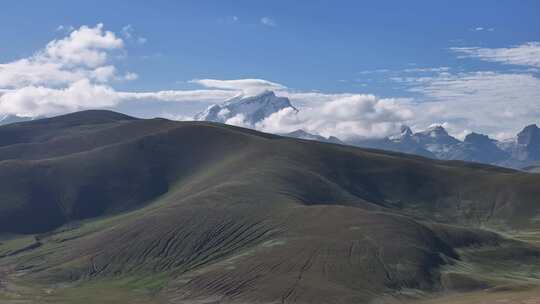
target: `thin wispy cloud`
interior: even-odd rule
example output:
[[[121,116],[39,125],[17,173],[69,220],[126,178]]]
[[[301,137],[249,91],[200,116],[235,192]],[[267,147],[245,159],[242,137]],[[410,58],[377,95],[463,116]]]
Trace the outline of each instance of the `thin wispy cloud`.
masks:
[[[228,24],[232,24],[236,23],[240,21],[240,18],[238,16],[234,15],[232,16],[225,17],[219,18],[217,19],[218,23]]]
[[[75,28],[73,26],[69,25],[58,25],[56,29],[55,30],[55,31],[60,32],[70,32],[74,30]]]
[[[121,33],[125,40],[135,42],[139,44],[145,44],[148,40],[147,38],[137,35],[134,28],[131,24],[126,25],[121,28]]]
[[[366,70],[358,72],[358,74],[362,75],[377,74],[389,74],[412,73],[432,73],[445,72],[450,70],[452,68],[445,66],[441,66],[443,67],[420,67],[401,69],[384,69]]]
[[[427,67],[423,68],[410,68],[402,70],[403,72],[410,73],[425,73],[423,72],[434,73],[446,72],[448,71],[452,68],[449,67]]]
[[[470,31],[476,31],[478,32],[483,31],[487,31],[492,32],[496,30],[494,28],[478,27],[473,27],[475,28],[471,28]]]
[[[476,58],[484,61],[497,62],[505,64],[518,65],[536,67],[540,67],[540,42],[528,42],[523,44],[506,48],[493,48],[471,47],[454,47],[449,49],[457,53],[458,53],[460,58]]]
[[[260,18],[260,23],[266,26],[272,27],[276,27],[277,26],[277,22],[272,18],[267,16]]]
[[[229,80],[207,79],[195,79],[190,81],[190,83],[194,83],[210,89],[217,89],[232,90],[240,92],[245,95],[253,95],[258,94],[264,91],[271,90],[273,91],[286,89],[286,87],[280,84],[273,82],[261,79],[247,79]]]

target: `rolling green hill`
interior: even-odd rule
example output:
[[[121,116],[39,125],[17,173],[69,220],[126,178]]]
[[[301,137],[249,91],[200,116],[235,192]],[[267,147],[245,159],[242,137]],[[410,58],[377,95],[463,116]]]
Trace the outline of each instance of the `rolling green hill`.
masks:
[[[240,128],[207,122],[175,122],[162,119],[143,120],[108,111],[85,111],[43,120],[0,126],[0,296],[0,300],[37,299],[39,303],[133,303],[351,303],[425,299],[445,291],[464,292],[497,288],[534,288],[540,284],[540,229],[540,175],[469,163],[436,161],[409,155],[280,137]]]

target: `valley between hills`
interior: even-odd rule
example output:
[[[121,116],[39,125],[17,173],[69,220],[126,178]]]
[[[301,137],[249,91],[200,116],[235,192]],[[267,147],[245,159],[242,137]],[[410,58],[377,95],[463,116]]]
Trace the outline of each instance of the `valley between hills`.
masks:
[[[540,303],[540,174],[475,163],[437,160],[401,153],[284,137],[211,122],[180,122],[163,119],[139,119],[111,111],[95,110],[0,126],[0,303],[409,303]]]

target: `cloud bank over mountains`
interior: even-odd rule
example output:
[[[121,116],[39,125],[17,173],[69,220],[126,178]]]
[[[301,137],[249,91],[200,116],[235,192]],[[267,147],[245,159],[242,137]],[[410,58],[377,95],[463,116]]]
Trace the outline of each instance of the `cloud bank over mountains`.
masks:
[[[494,48],[462,47],[449,49],[464,60],[479,60],[530,68],[524,71],[455,71],[449,67],[439,68],[429,67],[404,70],[402,77],[392,77],[388,79],[404,87],[413,97],[382,98],[369,94],[341,93],[330,93],[296,90],[279,83],[263,79],[192,79],[189,84],[200,87],[192,90],[133,91],[119,91],[114,88],[117,84],[137,79],[138,75],[122,68],[118,58],[128,56],[126,42],[133,40],[142,43],[132,26],[125,26],[119,35],[105,29],[103,23],[69,30],[67,36],[51,41],[32,56],[0,64],[0,116],[11,115],[36,117],[52,115],[90,108],[129,108],[131,103],[198,103],[203,107],[240,96],[253,96],[266,91],[273,91],[279,96],[287,97],[300,112],[285,108],[271,115],[255,125],[249,125],[238,116],[228,122],[269,132],[284,133],[300,129],[326,136],[332,135],[345,139],[356,137],[381,137],[397,132],[402,125],[409,125],[414,129],[422,129],[434,123],[444,124],[450,133],[461,138],[472,130],[479,131],[500,139],[516,133],[524,125],[537,122],[540,115],[540,80],[535,69],[540,67],[540,42],[530,42],[507,48]],[[185,117],[186,113],[166,113],[166,116]],[[148,116],[162,116],[164,113],[148,113]]]

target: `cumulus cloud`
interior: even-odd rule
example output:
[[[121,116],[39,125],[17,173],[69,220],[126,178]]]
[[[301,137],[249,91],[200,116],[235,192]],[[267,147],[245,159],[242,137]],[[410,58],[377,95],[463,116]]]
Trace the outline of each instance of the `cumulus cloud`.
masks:
[[[115,79],[133,78],[135,74],[129,73],[124,76],[119,75],[115,66],[108,64],[111,52],[121,50],[124,46],[123,40],[117,37],[113,32],[105,30],[103,24],[98,24],[93,27],[84,26],[70,31],[69,35],[61,39],[56,39],[50,42],[43,48],[30,57],[6,63],[0,65],[0,89],[4,92],[0,97],[0,113],[31,116],[54,114],[86,107],[99,107],[113,104],[118,98],[113,96],[115,91],[106,84]]]
[[[230,90],[170,90],[150,92],[118,92],[112,88],[111,81],[127,81],[137,79],[138,75],[132,72],[120,73],[112,63],[112,52],[124,51],[124,41],[111,31],[105,30],[102,23],[93,27],[85,26],[72,30],[65,38],[53,40],[32,56],[11,62],[0,64],[0,115],[45,116],[90,108],[113,107],[123,102],[138,100],[153,100],[181,102],[185,101],[218,102],[242,93],[243,91],[249,92],[264,86],[264,81],[253,80],[233,81]],[[134,38],[133,27],[123,27],[122,34],[130,39]],[[277,88],[268,81],[267,88]]]
[[[225,123],[231,125],[248,128],[253,128],[253,126],[249,124],[246,120],[245,116],[242,114],[238,114],[226,120]]]
[[[461,58],[477,58],[485,61],[496,62],[507,64],[527,66],[540,67],[540,42],[528,42],[523,44],[507,48],[492,48],[470,47],[454,47],[450,49],[459,54]]]
[[[260,130],[275,133],[285,133],[300,129],[325,136],[336,136],[342,139],[347,139],[385,136],[397,131],[404,122],[412,118],[412,112],[403,104],[391,99],[380,99],[373,95],[354,94],[349,96],[341,97],[321,104],[315,107],[302,109],[298,112],[291,108],[286,108],[269,116],[254,127]]]
[[[253,127],[267,132],[284,133],[299,129],[326,136],[332,135],[344,139],[359,137],[382,137],[396,132],[400,125],[406,124],[417,130],[424,129],[435,123],[442,125],[453,135],[462,138],[472,130],[490,135],[499,139],[505,139],[513,136],[527,124],[537,123],[540,116],[540,79],[531,74],[523,73],[506,73],[493,71],[483,72],[461,72],[451,73],[447,68],[425,69],[435,74],[427,76],[408,76],[392,78],[416,96],[412,98],[381,99],[371,95],[349,94],[327,94],[319,92],[296,92],[288,90],[279,91],[279,95],[288,97],[301,112],[285,109],[272,115],[260,123]]]
[[[108,80],[115,75],[115,67],[106,64],[108,57],[108,51],[120,49],[123,47],[123,41],[115,36],[112,32],[103,30],[103,24],[98,24],[95,28],[83,26],[77,30],[72,31],[68,37],[58,40],[54,40],[48,43],[45,48],[39,51],[33,56],[0,65],[0,87],[7,88],[18,88],[30,85],[42,85],[57,86],[69,84],[84,79],[90,79],[102,82]]]
[[[107,50],[123,48],[123,41],[110,31],[103,31],[103,24],[99,24],[94,27],[81,26],[78,30],[73,31],[68,37],[58,40],[54,40],[48,43],[44,51],[37,55],[34,59],[37,61],[41,60],[59,62],[67,66],[74,66],[81,65],[89,67],[96,67],[104,64],[107,59]]]
[[[539,121],[540,113],[540,79],[528,74],[517,74],[494,72],[441,73],[435,76],[413,78],[413,77],[394,79],[409,86],[409,91],[419,94],[423,102],[416,103],[411,108],[415,114],[413,122],[418,128],[423,128],[434,122],[446,122],[450,132],[457,135],[469,130],[486,133],[501,139],[517,132],[526,124]]]
[[[54,113],[63,113],[88,108],[100,108],[113,106],[119,102],[119,96],[108,86],[92,84],[88,79],[83,79],[70,84],[67,88],[56,89],[40,86],[29,86],[6,92],[0,96],[0,113],[11,114],[28,117],[47,115]]]

